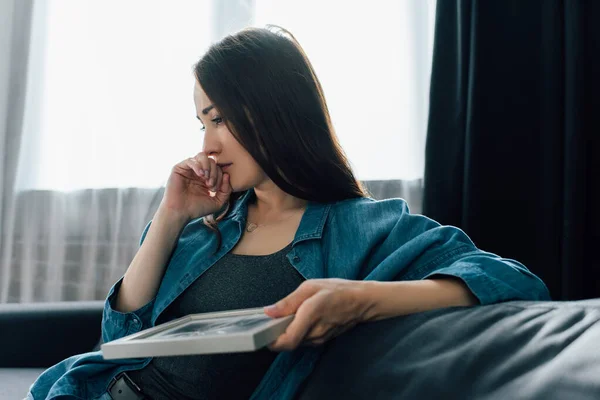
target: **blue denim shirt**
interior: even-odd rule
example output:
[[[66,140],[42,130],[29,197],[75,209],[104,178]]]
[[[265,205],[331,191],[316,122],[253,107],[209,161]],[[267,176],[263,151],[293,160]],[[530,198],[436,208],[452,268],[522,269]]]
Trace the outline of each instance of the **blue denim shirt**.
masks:
[[[307,279],[336,277],[345,279],[390,281],[427,279],[435,275],[453,276],[462,279],[483,305],[512,300],[550,300],[550,295],[544,283],[519,262],[479,250],[461,229],[449,226],[443,226],[423,215],[411,215],[403,199],[376,200],[369,198],[356,198],[333,203],[309,202],[295,236],[292,248],[287,257],[291,264]],[[102,324],[102,335],[105,343],[153,326],[161,313],[196,279],[236,245],[242,235],[246,220],[248,200],[256,195],[252,189],[238,200],[228,217],[219,223],[223,241],[220,249],[215,255],[216,235],[204,225],[201,218],[190,221],[184,228],[179,238],[156,296],[144,306],[132,312],[124,313],[115,310],[113,306],[122,278],[113,285],[106,298]],[[143,368],[152,358],[137,359],[105,360],[99,351],[72,356],[46,370],[31,387],[29,396],[37,400],[68,396],[78,399],[107,398],[105,394],[111,380],[118,372]],[[252,399],[291,399],[313,369],[322,351],[322,347],[302,347],[293,351],[280,353],[253,394]],[[141,244],[149,228],[150,222],[142,233]]]

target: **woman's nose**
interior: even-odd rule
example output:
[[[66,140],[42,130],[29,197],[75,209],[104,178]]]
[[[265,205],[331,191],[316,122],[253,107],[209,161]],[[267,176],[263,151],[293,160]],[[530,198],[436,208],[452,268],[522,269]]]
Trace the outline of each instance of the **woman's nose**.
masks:
[[[220,150],[221,146],[219,142],[213,134],[212,137],[209,133],[205,133],[203,141],[203,152],[208,155],[212,155],[216,154],[221,151]]]

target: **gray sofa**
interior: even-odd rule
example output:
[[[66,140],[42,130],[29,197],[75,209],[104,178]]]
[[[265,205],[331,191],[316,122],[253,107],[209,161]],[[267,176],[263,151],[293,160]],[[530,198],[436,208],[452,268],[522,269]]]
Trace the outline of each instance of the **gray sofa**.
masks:
[[[600,299],[571,302],[532,302],[514,301],[486,306],[447,308],[360,325],[327,344],[324,354],[297,397],[302,400],[342,398],[347,399],[587,399],[600,399]],[[22,305],[0,305],[0,399],[22,399],[30,385],[44,368],[73,354],[94,350],[99,344],[103,301]]]
[[[23,399],[26,395],[29,387],[46,368],[72,355],[99,349],[101,334],[101,324],[104,301],[88,301],[86,302],[69,302],[22,304],[0,304],[0,399]]]

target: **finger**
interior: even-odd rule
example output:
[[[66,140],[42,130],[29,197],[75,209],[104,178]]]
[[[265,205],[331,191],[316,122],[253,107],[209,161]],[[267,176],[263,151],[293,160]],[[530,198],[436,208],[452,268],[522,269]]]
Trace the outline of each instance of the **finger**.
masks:
[[[311,341],[323,338],[328,334],[328,332],[335,328],[330,324],[326,324],[321,322],[316,324],[308,331],[303,340],[306,341]]]
[[[209,176],[208,174],[209,179],[207,181],[208,186],[211,188],[211,191],[217,191],[214,189],[217,181],[218,175],[218,170],[221,169],[217,166],[215,161],[211,158],[209,158],[210,167],[209,168]]]
[[[186,168],[192,170],[199,177],[203,177],[204,175],[203,171],[201,167],[194,158],[190,158],[183,161],[179,164],[182,168]]]
[[[216,193],[219,189],[222,183],[224,173],[220,167],[218,167],[216,168],[217,172],[217,177],[216,182],[214,186],[214,190]]]
[[[226,201],[232,192],[232,187],[231,187],[229,174],[225,173],[224,172],[222,183],[220,188],[216,195],[216,196],[220,202],[224,203]]]
[[[317,337],[314,337],[309,333],[302,341],[300,344],[302,346],[306,345],[307,346],[318,346],[323,344],[328,340],[331,335],[328,333],[325,335]]]
[[[320,304],[319,299],[316,301],[313,300],[318,296],[314,296],[313,298],[306,300],[296,314],[293,320],[287,328],[285,332],[278,337],[274,343],[269,347],[273,350],[292,350],[298,347],[308,333],[319,321],[318,305]]]
[[[347,325],[330,326],[325,328],[324,329],[321,323],[307,334],[304,340],[308,343],[309,342],[320,344],[340,335],[350,329],[356,325],[355,323],[351,323]],[[319,329],[317,328],[322,327]]]
[[[275,341],[268,346],[271,351],[290,351],[296,349],[300,344],[304,342],[306,333],[311,329],[312,320],[309,318],[299,322],[294,325],[290,324],[284,333],[279,336]]]
[[[191,165],[198,176],[202,177],[204,176],[204,172],[201,165],[198,161],[193,158],[191,159],[189,159],[189,164]]]
[[[213,185],[210,181],[210,173],[211,169],[214,169],[211,164],[215,161],[205,153],[200,151],[194,158],[201,166],[203,172],[203,176],[205,184],[209,189],[209,190],[214,192]]]
[[[327,339],[317,339],[309,341],[308,341],[302,344],[304,345],[313,347],[317,347],[322,345],[326,343]]]
[[[204,171],[205,176],[209,176],[210,164],[210,159],[205,152],[201,152],[192,157],[202,166],[202,170]]]
[[[320,288],[318,285],[310,281],[305,281],[294,291],[290,294],[273,305],[265,307],[265,313],[273,318],[281,317],[295,313],[303,302],[315,294]]]

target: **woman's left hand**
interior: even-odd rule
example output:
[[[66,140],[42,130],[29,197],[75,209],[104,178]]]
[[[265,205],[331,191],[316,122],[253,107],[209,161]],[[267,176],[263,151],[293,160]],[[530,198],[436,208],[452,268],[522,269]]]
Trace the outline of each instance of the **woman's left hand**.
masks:
[[[265,308],[265,314],[271,317],[282,317],[292,314],[296,315],[284,333],[280,335],[276,341],[270,344],[268,348],[274,351],[294,350],[300,345],[320,345],[348,330],[364,320],[370,306],[365,295],[364,282],[332,278],[327,279],[313,279],[305,281],[293,292],[273,305]]]

